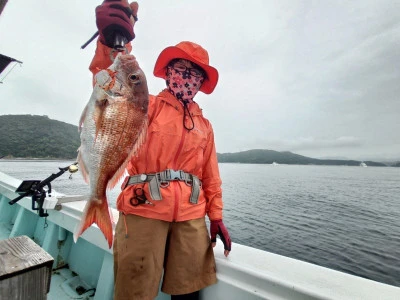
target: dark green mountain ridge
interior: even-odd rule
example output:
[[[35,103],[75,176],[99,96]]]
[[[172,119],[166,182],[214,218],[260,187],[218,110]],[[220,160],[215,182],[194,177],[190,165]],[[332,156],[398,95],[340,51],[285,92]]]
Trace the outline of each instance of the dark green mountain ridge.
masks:
[[[286,151],[281,152],[270,150],[258,149],[254,149],[241,152],[234,153],[230,153],[218,154],[218,161],[221,163],[246,163],[250,164],[254,163],[261,164],[270,164],[274,163],[281,164],[314,165],[336,165],[359,166],[362,161],[352,160],[322,159],[318,159],[307,157],[290,152]],[[368,161],[363,161],[369,166],[387,166],[386,164],[378,162]]]
[[[50,119],[46,116],[30,115],[0,115],[0,131],[1,135],[0,150],[0,157],[4,156],[8,158],[35,158],[58,159],[75,159],[77,155],[77,150],[80,144],[80,140],[78,131],[78,127],[70,124]]]
[[[0,153],[0,157],[13,158],[30,158],[53,159],[75,159],[77,155],[77,150],[80,144],[80,140],[77,126],[63,122],[51,119],[46,116],[30,115],[0,115],[0,130],[1,134]],[[286,151],[280,152],[272,150],[257,149],[233,153],[218,153],[218,161],[221,163],[231,163],[270,164],[274,162],[279,164],[320,165],[343,165],[356,166],[360,164],[360,161],[354,160],[325,159],[316,159],[300,155]],[[386,164],[378,162],[364,161],[369,166],[387,166]],[[400,166],[399,161],[396,166]]]

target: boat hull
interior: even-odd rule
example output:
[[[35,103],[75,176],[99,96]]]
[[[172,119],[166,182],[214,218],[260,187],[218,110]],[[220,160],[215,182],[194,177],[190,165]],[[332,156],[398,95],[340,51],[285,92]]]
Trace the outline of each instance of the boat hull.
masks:
[[[23,198],[13,206],[7,203],[18,196],[15,192],[21,181],[0,172],[0,239],[23,235],[30,237],[54,258],[53,272],[48,300],[55,299],[59,300],[72,298],[81,299],[83,295],[92,299],[112,299],[113,291],[113,261],[112,252],[98,227],[94,225],[89,228],[75,244],[73,241],[73,232],[80,220],[85,203],[81,201],[63,203],[60,211],[50,209],[47,219],[39,217],[36,211],[31,211],[31,198]],[[222,244],[219,240],[214,250],[216,258],[218,283],[201,291],[202,299],[297,299],[325,299],[372,300],[379,299],[396,300],[400,299],[400,288],[351,275],[301,261],[238,244],[233,243],[231,253],[228,258],[224,257]],[[169,295],[160,292],[157,299],[170,299]],[[80,286],[84,289],[82,295],[76,295],[76,286]],[[118,212],[112,208],[115,222],[118,218]],[[61,195],[53,192],[54,197]]]

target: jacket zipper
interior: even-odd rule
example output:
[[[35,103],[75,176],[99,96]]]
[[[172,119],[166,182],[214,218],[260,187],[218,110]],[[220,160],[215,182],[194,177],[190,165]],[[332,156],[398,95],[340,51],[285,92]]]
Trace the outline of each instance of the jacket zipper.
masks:
[[[182,150],[186,134],[184,126],[182,126],[182,131],[181,140],[173,162],[173,166],[174,170],[177,170],[177,162],[179,155]],[[176,221],[178,212],[179,204],[180,200],[179,193],[177,185],[179,183],[175,182],[174,181],[175,199],[175,203],[173,219],[174,223]]]

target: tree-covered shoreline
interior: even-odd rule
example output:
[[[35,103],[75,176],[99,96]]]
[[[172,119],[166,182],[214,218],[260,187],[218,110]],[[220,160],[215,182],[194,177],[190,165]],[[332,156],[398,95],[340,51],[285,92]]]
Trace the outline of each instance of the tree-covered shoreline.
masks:
[[[0,115],[0,130],[1,134],[0,151],[0,159],[25,160],[75,160],[80,143],[80,138],[77,126],[63,122],[51,119],[46,116],[30,115]],[[219,163],[237,163],[260,164],[285,164],[308,165],[336,165],[359,166],[362,161],[352,160],[324,159],[311,158],[286,151],[281,152],[272,150],[260,149],[254,149],[245,151],[233,153],[217,153]],[[400,167],[400,162],[386,163],[370,161],[363,161],[369,166],[391,166]]]
[[[80,140],[77,126],[55,120],[50,119],[46,116],[28,115],[2,115],[0,118],[0,130],[1,134],[0,153],[0,157],[11,158],[26,158],[57,159],[71,159],[76,158],[78,149],[80,144]]]

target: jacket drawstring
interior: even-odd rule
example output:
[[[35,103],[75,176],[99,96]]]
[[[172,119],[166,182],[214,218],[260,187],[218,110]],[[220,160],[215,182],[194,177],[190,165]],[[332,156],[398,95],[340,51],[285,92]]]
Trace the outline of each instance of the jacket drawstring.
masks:
[[[194,121],[190,112],[187,105],[188,105],[189,101],[190,100],[181,100],[183,104],[184,108],[183,124],[184,128],[188,130],[189,131],[194,129]],[[189,116],[192,124],[191,128],[188,128],[186,125],[185,118],[188,113]]]

